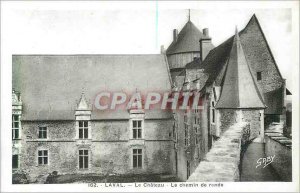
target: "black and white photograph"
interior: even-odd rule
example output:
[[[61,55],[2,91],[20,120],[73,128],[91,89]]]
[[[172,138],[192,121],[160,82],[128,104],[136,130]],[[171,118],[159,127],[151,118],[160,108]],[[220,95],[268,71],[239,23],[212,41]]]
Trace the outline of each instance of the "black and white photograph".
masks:
[[[201,192],[248,191],[299,192],[299,1],[141,1],[137,2],[127,1],[118,2],[100,1],[1,1],[1,192],[158,192]]]

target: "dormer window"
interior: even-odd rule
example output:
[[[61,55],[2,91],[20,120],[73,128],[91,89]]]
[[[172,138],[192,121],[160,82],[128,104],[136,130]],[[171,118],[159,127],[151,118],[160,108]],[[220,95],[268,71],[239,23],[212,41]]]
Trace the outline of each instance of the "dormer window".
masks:
[[[142,120],[132,120],[132,125],[133,135],[133,139],[141,139],[142,137]]]
[[[15,139],[19,139],[20,135],[19,136],[20,122],[19,115],[13,115],[12,118],[12,138]]]
[[[91,126],[90,122],[91,118],[91,111],[88,104],[87,99],[86,101],[85,97],[83,92],[78,105],[75,113],[76,123],[76,128],[75,126],[76,132],[76,139],[79,139],[79,141],[84,140],[91,139],[92,135],[91,130]]]
[[[137,140],[138,139],[144,139],[145,137],[144,129],[145,125],[144,111],[139,109],[132,109],[128,112],[130,112],[129,127],[130,130],[129,135],[129,139]],[[139,143],[138,141],[134,141],[133,143]]]
[[[79,139],[88,139],[88,121],[78,121],[79,129]]]

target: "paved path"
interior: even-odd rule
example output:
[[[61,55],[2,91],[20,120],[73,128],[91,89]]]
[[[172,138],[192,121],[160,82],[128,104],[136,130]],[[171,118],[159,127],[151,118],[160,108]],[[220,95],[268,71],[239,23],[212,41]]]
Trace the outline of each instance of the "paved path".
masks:
[[[264,168],[260,166],[256,168],[258,159],[266,157],[264,151],[264,143],[260,143],[252,142],[248,147],[244,155],[242,160],[241,173],[241,181],[281,181],[281,180],[277,173],[276,173],[271,165],[268,165]]]

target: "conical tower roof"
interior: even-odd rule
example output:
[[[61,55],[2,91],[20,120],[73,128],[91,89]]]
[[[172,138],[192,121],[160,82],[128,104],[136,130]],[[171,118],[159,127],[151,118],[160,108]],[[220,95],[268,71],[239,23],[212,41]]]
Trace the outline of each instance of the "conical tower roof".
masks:
[[[200,52],[200,49],[199,40],[204,38],[208,38],[210,37],[206,37],[195,25],[189,20],[182,29],[179,33],[176,41],[173,41],[166,51],[166,54],[172,54],[188,52]],[[214,47],[212,44],[210,45],[213,47]]]
[[[233,42],[229,58],[227,62],[227,67],[223,84],[220,98],[216,105],[216,108],[265,108],[265,106],[261,94],[253,77],[251,71],[250,67],[247,62],[240,40],[237,29],[235,35]]]

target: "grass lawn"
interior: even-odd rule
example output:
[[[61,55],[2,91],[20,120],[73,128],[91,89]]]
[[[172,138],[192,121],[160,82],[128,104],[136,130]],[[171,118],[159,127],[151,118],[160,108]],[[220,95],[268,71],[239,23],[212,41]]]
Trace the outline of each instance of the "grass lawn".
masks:
[[[53,184],[77,183],[92,183],[90,182],[99,183],[123,183],[142,182],[179,182],[180,180],[176,177],[174,175],[152,174],[138,174],[116,175],[110,175],[88,174],[67,174],[65,175],[60,175],[54,176],[48,179],[46,183]]]

